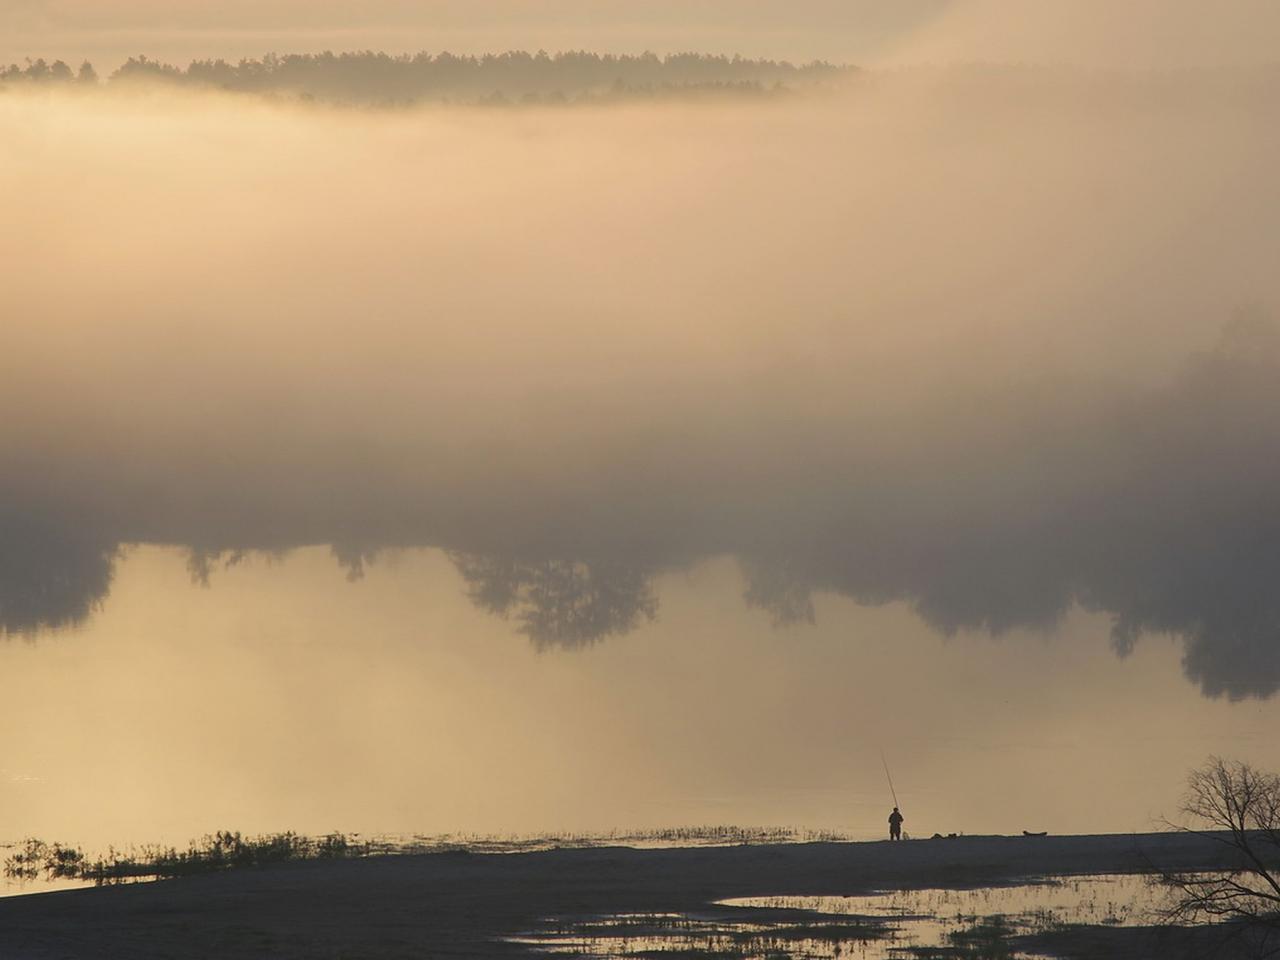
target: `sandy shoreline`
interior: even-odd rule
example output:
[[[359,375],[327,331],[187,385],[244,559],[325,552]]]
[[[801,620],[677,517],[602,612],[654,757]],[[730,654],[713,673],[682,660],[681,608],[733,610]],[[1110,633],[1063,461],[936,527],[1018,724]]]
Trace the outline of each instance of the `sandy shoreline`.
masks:
[[[1051,874],[1140,872],[1158,866],[1185,870],[1221,866],[1225,848],[1209,840],[1183,833],[1060,837],[971,837],[903,842],[821,843],[654,849],[613,847],[506,854],[449,853],[301,863],[121,887],[57,892],[0,899],[0,956],[10,960],[126,958],[393,958],[518,956],[525,948],[502,941],[548,917],[655,911],[686,912],[723,898],[791,894],[856,894],[891,888],[979,886]]]

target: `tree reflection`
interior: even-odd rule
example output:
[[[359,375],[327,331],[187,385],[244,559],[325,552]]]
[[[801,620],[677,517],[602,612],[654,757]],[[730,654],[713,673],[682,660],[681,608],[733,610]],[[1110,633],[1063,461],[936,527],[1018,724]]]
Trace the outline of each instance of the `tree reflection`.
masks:
[[[517,621],[519,630],[539,649],[558,647],[573,649],[588,646],[610,636],[625,634],[656,617],[658,604],[647,571],[632,565],[611,561],[586,562],[566,559],[524,560],[458,552],[449,555],[467,585],[467,596],[482,610]]]
[[[743,598],[748,607],[762,609],[770,614],[773,625],[779,628],[802,624],[815,624],[816,616],[812,596],[812,586],[795,563],[772,563],[755,558],[739,560],[739,565],[746,583]]]
[[[109,591],[119,550],[119,546],[61,526],[28,519],[0,516],[0,635],[33,633],[40,630],[74,626],[84,622]]]
[[[940,633],[1049,630],[1074,608],[1108,615],[1116,654],[1127,655],[1144,635],[1166,634],[1182,641],[1184,674],[1210,697],[1265,698],[1280,692],[1280,472],[1280,391],[1280,329],[1246,317],[1228,325],[1217,347],[1191,359],[1172,383],[1074,417],[1041,410],[1027,423],[1005,424],[996,444],[963,434],[912,448],[906,459],[836,461],[829,476],[783,462],[767,488],[755,486],[749,472],[729,481],[632,494],[621,501],[583,499],[584,528],[569,531],[557,509],[535,499],[502,515],[478,508],[447,531],[419,519],[414,501],[362,513],[358,503],[331,517],[332,506],[288,525],[266,511],[246,511],[230,529],[226,514],[138,515],[132,524],[89,515],[77,501],[48,505],[29,489],[0,496],[0,635],[58,628],[82,622],[109,590],[119,542],[158,542],[183,546],[192,582],[207,586],[212,572],[240,561],[248,550],[281,552],[295,545],[325,543],[354,582],[385,548],[438,546],[446,536],[452,558],[476,607],[508,619],[539,648],[580,648],[633,630],[657,616],[653,571],[683,569],[738,547],[746,602],[783,628],[815,622],[815,593],[840,595],[862,605],[903,602]],[[278,523],[271,540],[254,542],[251,520]],[[1003,396],[997,408],[981,407],[976,418],[993,422],[1007,405]]]

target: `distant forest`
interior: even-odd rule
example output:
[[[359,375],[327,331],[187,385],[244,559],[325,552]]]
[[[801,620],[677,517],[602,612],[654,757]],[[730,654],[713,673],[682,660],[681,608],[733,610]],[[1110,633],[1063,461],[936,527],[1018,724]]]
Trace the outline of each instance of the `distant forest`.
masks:
[[[852,69],[819,61],[797,66],[789,62],[692,53],[619,55],[573,52],[552,54],[517,51],[479,56],[422,53],[397,55],[367,51],[363,52],[276,55],[230,63],[222,59],[192,61],[185,69],[142,56],[130,59],[106,79],[109,85],[150,82],[349,103],[391,105],[429,101],[467,103],[540,103],[577,102],[620,97],[652,97],[715,94],[767,95],[831,80]],[[63,61],[36,60],[0,68],[0,86],[20,84],[102,86],[95,68],[86,61],[76,71]]]

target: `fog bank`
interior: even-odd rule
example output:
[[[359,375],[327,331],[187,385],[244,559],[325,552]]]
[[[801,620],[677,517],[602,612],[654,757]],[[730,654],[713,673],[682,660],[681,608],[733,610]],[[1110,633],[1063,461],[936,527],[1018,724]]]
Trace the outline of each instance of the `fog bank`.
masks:
[[[742,559],[747,600],[781,623],[809,619],[815,590],[875,603],[903,599],[939,630],[1051,625],[1076,603],[1112,615],[1120,652],[1152,630],[1182,637],[1186,672],[1209,694],[1270,696],[1280,684],[1275,577],[1280,568],[1280,353],[1269,305],[1276,302],[1277,75],[1265,70],[1191,71],[1138,76],[1057,69],[977,67],[870,75],[843,96],[755,104],[631,105],[610,109],[370,113],[275,105],[216,95],[0,95],[0,190],[8,227],[0,237],[1,405],[17,413],[0,422],[0,626],[15,633],[80,621],[107,591],[118,544],[144,542],[190,547],[197,576],[222,552],[330,543],[353,572],[386,547],[435,545],[451,551],[478,604],[520,620],[535,642],[579,644],[628,629],[657,612],[647,582],[655,573],[725,553]]]

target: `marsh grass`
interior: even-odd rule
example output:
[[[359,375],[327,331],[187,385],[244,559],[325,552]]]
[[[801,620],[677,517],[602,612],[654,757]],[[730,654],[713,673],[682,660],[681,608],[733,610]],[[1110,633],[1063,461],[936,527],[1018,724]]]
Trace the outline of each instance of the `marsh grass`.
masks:
[[[184,851],[173,847],[148,846],[119,851],[111,847],[104,856],[91,858],[78,848],[32,839],[25,841],[17,852],[7,858],[4,868],[6,877],[19,880],[81,880],[101,885],[128,882],[142,879],[169,878],[236,868],[250,868],[285,862],[363,856],[373,852],[371,846],[347,835],[335,833],[313,838],[290,832],[247,837],[238,832],[220,831],[192,842]]]
[[[6,877],[21,880],[31,880],[43,877],[49,880],[74,879],[80,878],[86,856],[80,849],[56,843],[49,844],[37,839],[29,839],[22,844],[19,850],[6,859],[4,871]]]
[[[675,846],[719,846],[806,842],[845,842],[855,839],[852,835],[829,830],[774,826],[703,825],[652,829],[618,830],[589,833],[541,833],[518,835],[452,834],[373,841],[387,852],[402,853],[425,853],[455,850],[478,853],[491,852],[531,852],[540,850],[610,846],[658,847]]]
[[[981,919],[969,927],[947,933],[948,946],[920,954],[923,959],[936,960],[1014,960],[1017,956],[1009,941],[1020,932],[1000,914]]]
[[[789,910],[787,917],[779,917],[776,911],[745,908],[733,908],[696,915],[661,913],[624,914],[605,917],[548,919],[539,928],[513,940],[540,953],[554,956],[604,958],[659,958],[688,957],[754,960],[777,957],[787,960],[832,960],[847,956],[868,956],[866,946],[873,941],[892,939],[893,927],[885,921],[860,918],[841,919]]]
[[[436,853],[509,853],[616,845],[649,846],[710,846],[848,840],[847,836],[833,832],[781,827],[703,826],[588,834],[478,835],[455,834],[432,836],[360,838],[357,834],[330,833],[315,838],[290,831],[249,837],[238,831],[219,831],[191,842],[185,850],[156,844],[109,850],[103,855],[91,857],[78,847],[32,838],[25,841],[4,862],[4,876],[19,881],[78,880],[102,885],[148,879],[165,879],[201,873],[298,861],[389,855]]]

